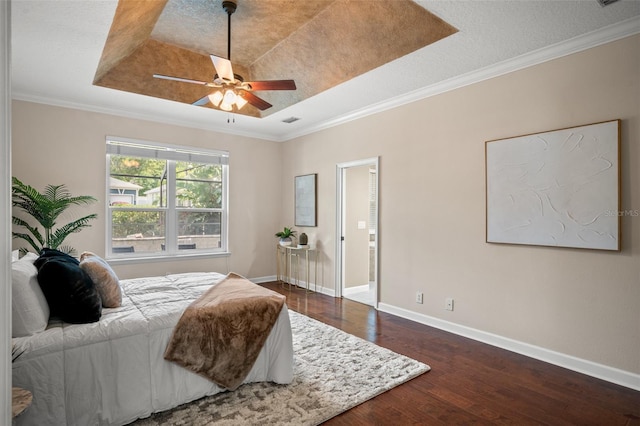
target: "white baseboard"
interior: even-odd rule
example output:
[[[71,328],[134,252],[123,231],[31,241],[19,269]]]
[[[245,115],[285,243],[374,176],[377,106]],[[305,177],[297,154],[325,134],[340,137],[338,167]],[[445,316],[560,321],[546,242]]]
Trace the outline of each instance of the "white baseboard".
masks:
[[[640,390],[640,374],[635,373],[600,364],[526,343],[457,324],[444,320],[421,314],[391,305],[380,303],[379,310],[407,319],[491,345],[514,352],[600,379],[636,390]]]
[[[330,296],[335,297],[335,290],[331,288],[327,288],[320,285],[318,285],[316,291],[312,282],[310,290],[323,294]],[[278,277],[274,276],[265,276],[261,277],[250,278],[249,280],[257,284],[276,281]],[[306,282],[301,279],[300,283],[300,288],[306,288]]]
[[[336,297],[336,293],[335,290],[336,289],[319,286],[318,288],[318,292],[332,297]]]
[[[276,276],[263,276],[265,277],[260,277],[250,278],[249,280],[256,284],[269,282],[276,281]]]

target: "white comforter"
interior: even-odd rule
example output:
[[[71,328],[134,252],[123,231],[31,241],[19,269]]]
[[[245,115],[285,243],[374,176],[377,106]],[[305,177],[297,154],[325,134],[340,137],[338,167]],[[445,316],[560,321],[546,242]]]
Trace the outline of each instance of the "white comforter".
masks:
[[[219,282],[225,276],[217,273],[189,273],[147,278],[122,280],[123,303],[121,308],[104,309],[102,319],[97,323],[77,325],[62,323],[50,324],[46,331],[29,337],[12,339],[18,350],[26,351],[13,362],[13,385],[30,390],[33,394],[33,405],[16,419],[15,425],[79,425],[122,425],[195,399],[223,391],[217,385],[174,364],[164,360],[163,355],[174,326],[185,308],[213,284]],[[293,349],[288,311],[285,305],[256,362],[244,382],[271,381],[282,384],[291,382],[293,374]]]

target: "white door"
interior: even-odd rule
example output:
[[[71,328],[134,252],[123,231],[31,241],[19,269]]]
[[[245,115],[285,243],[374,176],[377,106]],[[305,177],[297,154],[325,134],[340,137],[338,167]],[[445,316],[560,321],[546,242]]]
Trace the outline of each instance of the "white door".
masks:
[[[378,221],[378,158],[338,164],[337,169],[338,192],[337,231],[337,257],[338,261],[336,279],[338,290],[337,295],[370,305],[377,308],[378,296],[377,272],[378,268],[378,247],[377,243]]]

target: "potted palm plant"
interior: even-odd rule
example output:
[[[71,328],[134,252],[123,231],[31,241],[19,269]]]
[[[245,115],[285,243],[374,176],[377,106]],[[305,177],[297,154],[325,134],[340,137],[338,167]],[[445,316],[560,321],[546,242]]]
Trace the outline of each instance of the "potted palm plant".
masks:
[[[12,238],[25,240],[37,254],[44,248],[56,249],[71,254],[75,253],[75,248],[66,245],[62,245],[66,238],[72,233],[78,232],[89,225],[90,221],[97,218],[97,214],[90,214],[57,227],[60,216],[70,207],[76,205],[88,205],[98,200],[91,196],[72,196],[64,185],[47,185],[42,193],[13,176],[12,181],[12,205],[31,217],[34,221],[28,221],[22,217],[12,216],[13,225],[22,228],[22,232],[12,232]],[[24,254],[30,249],[23,247],[19,250]]]
[[[288,246],[292,244],[292,239],[295,238],[296,231],[290,228],[286,227],[284,227],[283,231],[278,232],[274,235],[279,238],[279,244],[283,246]]]

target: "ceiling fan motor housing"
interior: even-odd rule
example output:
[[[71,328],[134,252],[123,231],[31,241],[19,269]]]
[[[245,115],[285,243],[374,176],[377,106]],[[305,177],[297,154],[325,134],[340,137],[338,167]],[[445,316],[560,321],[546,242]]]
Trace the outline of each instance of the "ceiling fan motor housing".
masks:
[[[235,0],[225,0],[222,2],[222,6],[226,13],[230,15],[234,13],[235,12],[237,8],[237,4]]]

